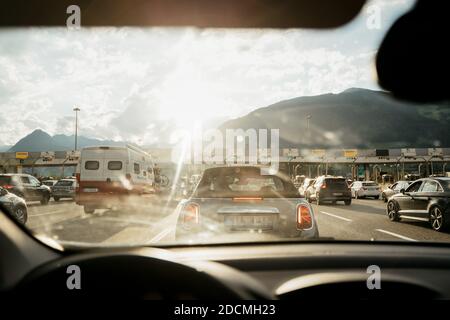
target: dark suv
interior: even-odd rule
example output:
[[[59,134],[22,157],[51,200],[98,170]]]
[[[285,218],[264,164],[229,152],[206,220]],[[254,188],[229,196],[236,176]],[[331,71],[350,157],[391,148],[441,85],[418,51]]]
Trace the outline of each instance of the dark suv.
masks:
[[[43,204],[47,204],[50,198],[51,194],[50,188],[47,186],[42,184],[39,180],[32,176],[27,174],[0,174],[0,186],[12,193],[18,196],[23,198],[28,201],[39,201]]]
[[[322,205],[325,201],[329,201],[334,204],[338,201],[344,201],[345,205],[350,205],[352,197],[351,196],[351,191],[349,187],[345,178],[337,177],[326,176],[322,176],[317,178],[313,186],[309,187],[306,194],[306,197],[309,202],[316,201],[318,205]]]

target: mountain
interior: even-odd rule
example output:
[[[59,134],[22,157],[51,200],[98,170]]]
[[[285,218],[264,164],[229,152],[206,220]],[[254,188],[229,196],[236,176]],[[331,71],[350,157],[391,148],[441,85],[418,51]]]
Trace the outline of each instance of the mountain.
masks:
[[[0,146],[0,152],[6,152],[12,147],[9,145],[4,145]]]
[[[47,151],[59,151],[74,150],[74,135],[69,136],[60,134],[52,136],[42,130],[37,129],[18,141],[14,146],[10,147],[9,152],[26,151],[30,152]],[[122,145],[125,143],[109,140],[101,140],[78,136],[77,144],[79,148],[96,145]]]
[[[221,125],[219,129],[280,129],[280,147],[333,148],[381,148],[450,146],[450,103],[439,105],[424,105],[414,104],[394,99],[389,93],[359,88],[351,88],[338,94],[327,94],[289,99],[255,110],[247,115],[239,118],[227,121]],[[308,128],[308,116],[309,118],[309,132]]]

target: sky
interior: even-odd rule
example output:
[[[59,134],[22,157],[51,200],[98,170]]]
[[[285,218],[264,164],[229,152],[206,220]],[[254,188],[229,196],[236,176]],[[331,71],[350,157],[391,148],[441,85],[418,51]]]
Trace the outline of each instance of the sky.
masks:
[[[82,28],[78,31],[64,28],[45,28],[11,29],[0,31],[0,145],[11,145],[27,134],[38,128],[52,134],[74,134],[74,106],[79,107],[79,134],[94,138],[130,141],[142,145],[174,143],[174,131],[202,123],[204,127],[217,125],[228,119],[242,116],[255,109],[298,96],[337,93],[351,87],[378,89],[373,64],[373,58],[385,32],[396,18],[413,4],[412,0],[376,0],[369,2],[357,18],[341,28],[323,31],[300,29],[278,30],[250,30],[171,28]]]

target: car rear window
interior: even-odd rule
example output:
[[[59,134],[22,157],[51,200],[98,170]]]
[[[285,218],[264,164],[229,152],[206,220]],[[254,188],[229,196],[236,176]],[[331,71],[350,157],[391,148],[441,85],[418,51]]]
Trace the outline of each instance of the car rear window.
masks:
[[[61,180],[59,181],[54,185],[57,186],[72,186],[74,182],[75,181],[65,180]]]
[[[441,185],[445,192],[449,192],[450,190],[450,180],[441,180],[439,181]]]
[[[337,187],[347,187],[347,183],[346,183],[345,179],[326,179],[325,182],[327,185]]]
[[[85,164],[85,169],[88,170],[98,170],[99,168],[99,161],[86,161]]]
[[[371,187],[375,186],[379,186],[375,183],[373,182],[367,182],[362,184],[364,185],[362,186],[373,186]]]
[[[108,170],[122,170],[122,161],[109,161],[108,164]]]
[[[205,172],[194,194],[198,197],[227,198],[251,196],[268,198],[279,197],[299,197],[297,190],[292,182],[275,175],[261,175],[259,168],[216,168]]]

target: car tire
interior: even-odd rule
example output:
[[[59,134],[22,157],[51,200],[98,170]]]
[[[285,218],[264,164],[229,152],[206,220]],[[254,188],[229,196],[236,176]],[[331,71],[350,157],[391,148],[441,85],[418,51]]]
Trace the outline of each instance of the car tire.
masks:
[[[449,221],[448,217],[445,216],[444,212],[441,207],[437,206],[434,206],[430,208],[429,213],[430,224],[433,230],[440,232],[448,230],[449,225]]]
[[[26,223],[28,218],[27,209],[26,207],[22,205],[19,205],[13,209],[13,215],[16,220],[22,224],[24,224]]]
[[[89,214],[93,214],[95,211],[95,207],[86,205],[83,206],[84,213]]]
[[[397,205],[392,201],[389,201],[387,205],[387,212],[389,220],[395,222],[400,221],[400,217],[399,217]]]
[[[48,194],[44,194],[40,201],[41,205],[47,205],[50,199],[50,195]]]
[[[57,202],[61,199],[58,197],[53,197],[54,201]]]
[[[351,205],[351,199],[347,200],[346,201],[345,199],[344,204],[347,206]]]

